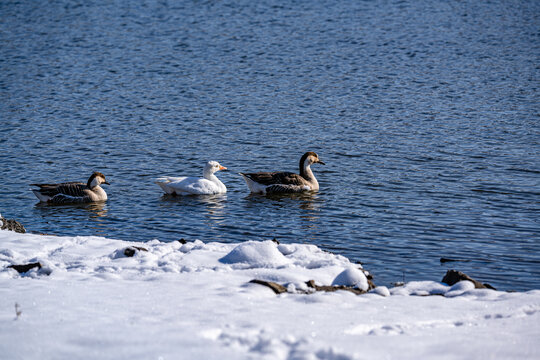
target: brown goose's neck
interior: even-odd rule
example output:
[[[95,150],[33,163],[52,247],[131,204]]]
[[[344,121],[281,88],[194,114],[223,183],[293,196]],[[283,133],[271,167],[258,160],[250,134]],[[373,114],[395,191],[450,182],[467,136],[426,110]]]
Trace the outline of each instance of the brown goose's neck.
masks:
[[[305,159],[303,163],[300,167],[300,176],[304,178],[306,180],[311,184],[312,189],[318,189],[318,182],[314,175],[312,171],[309,163],[307,159]]]
[[[305,179],[309,181],[313,180],[315,178],[309,164],[302,164],[304,165],[300,167],[300,175]]]
[[[305,167],[301,169],[300,175],[308,182],[311,189],[312,190],[317,190],[319,189],[319,185],[317,180],[314,175],[310,167],[310,165],[306,165]]]

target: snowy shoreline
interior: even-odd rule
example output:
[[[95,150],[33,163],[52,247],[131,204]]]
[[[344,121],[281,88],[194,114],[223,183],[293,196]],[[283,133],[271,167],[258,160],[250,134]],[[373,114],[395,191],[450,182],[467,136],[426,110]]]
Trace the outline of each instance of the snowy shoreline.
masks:
[[[123,251],[133,242],[88,236],[62,237],[15,233],[1,230],[0,237],[0,352],[8,359],[42,358],[47,359],[215,359],[243,359],[247,358],[294,359],[429,358],[537,358],[540,354],[540,290],[512,293],[475,288],[471,282],[463,281],[451,287],[436,281],[408,282],[405,286],[388,289],[381,287],[368,294],[357,295],[344,291],[311,294],[289,293],[277,295],[269,288],[249,282],[256,279],[284,284],[289,291],[306,290],[306,281],[313,280],[320,285],[338,284],[342,281],[358,281],[359,287],[365,287],[363,276],[349,270],[354,266],[344,257],[325,252],[313,245],[297,244],[276,244],[270,241],[235,244],[192,242],[184,244],[177,242],[165,243],[155,240],[139,245],[149,251],[135,251],[134,257],[126,257]],[[39,262],[43,267],[20,274],[7,265]]]

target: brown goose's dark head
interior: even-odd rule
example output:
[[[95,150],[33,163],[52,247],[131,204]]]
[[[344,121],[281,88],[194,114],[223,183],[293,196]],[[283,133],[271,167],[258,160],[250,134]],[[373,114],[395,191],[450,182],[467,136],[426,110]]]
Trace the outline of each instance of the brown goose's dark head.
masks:
[[[326,164],[323,161],[319,159],[318,155],[314,152],[306,152],[301,158],[299,163],[300,173],[302,175],[303,175],[304,169],[312,164],[317,163],[324,165]]]
[[[94,172],[89,178],[87,183],[87,187],[91,189],[102,184],[105,184],[110,185],[106,180],[105,176],[100,172]]]

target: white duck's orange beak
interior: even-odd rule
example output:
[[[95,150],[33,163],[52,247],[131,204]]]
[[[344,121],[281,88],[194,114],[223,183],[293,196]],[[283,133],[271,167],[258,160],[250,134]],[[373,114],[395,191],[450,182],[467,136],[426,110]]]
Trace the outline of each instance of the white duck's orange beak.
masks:
[[[227,168],[223,166],[220,165],[219,170],[227,170]]]

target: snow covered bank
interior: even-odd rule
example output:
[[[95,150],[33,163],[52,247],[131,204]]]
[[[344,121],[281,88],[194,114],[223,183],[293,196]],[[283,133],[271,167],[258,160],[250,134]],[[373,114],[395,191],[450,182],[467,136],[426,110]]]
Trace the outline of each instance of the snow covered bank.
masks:
[[[354,281],[361,288],[366,286],[361,272],[356,272],[346,258],[327,253],[314,246],[298,244],[278,245],[271,242],[248,242],[241,244],[204,243],[197,241],[184,244],[154,241],[142,244],[96,237],[65,237],[43,236],[0,231],[0,353],[7,359],[243,359],[250,358],[282,359],[451,358],[538,358],[540,354],[540,291],[509,293],[474,288],[471,282],[461,282],[451,287],[435,282],[414,282],[392,289],[378,288],[366,295],[356,295],[343,291],[328,293],[275,295],[269,288],[248,282],[257,279],[285,284],[290,290],[306,288],[305,282],[312,279],[322,285],[341,284]],[[7,265],[40,262],[42,269],[35,268],[21,275]],[[149,251],[135,251],[134,257],[126,257],[123,249],[134,244]],[[413,296],[431,294],[442,296]]]

